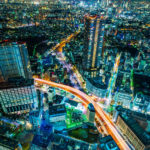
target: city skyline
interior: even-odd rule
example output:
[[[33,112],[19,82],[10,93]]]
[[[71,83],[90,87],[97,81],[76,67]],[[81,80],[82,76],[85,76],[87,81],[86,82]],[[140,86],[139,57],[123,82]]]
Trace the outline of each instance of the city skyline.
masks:
[[[119,150],[146,150],[150,149],[150,92],[150,53],[149,49],[150,45],[149,35],[150,31],[150,1],[126,0],[119,1],[111,0],[82,1],[66,0],[51,1],[39,0],[32,1],[26,0],[2,0],[0,3],[0,100],[0,149],[17,150],[36,150],[40,149],[49,150]]]

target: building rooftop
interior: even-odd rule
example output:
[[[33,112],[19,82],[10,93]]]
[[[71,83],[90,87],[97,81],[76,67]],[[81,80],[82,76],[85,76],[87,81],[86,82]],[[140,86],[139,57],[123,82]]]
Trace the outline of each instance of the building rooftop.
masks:
[[[71,105],[75,107],[77,107],[77,106],[79,103],[75,101],[71,100],[66,100],[68,101],[64,101]]]
[[[34,84],[34,80],[32,79],[25,79],[21,77],[22,78],[19,77],[15,77],[17,78],[10,78],[9,77],[8,82],[1,82],[0,85],[0,90],[5,89],[16,88],[21,87],[30,86]]]
[[[34,111],[30,111],[29,115],[35,117],[40,117],[38,116],[42,113],[40,111],[36,110]]]
[[[6,41],[8,42],[3,42],[1,45],[0,43],[0,47],[5,46],[20,45],[19,44],[21,45],[24,44],[27,44],[24,42],[12,42]]]
[[[138,122],[134,120],[133,117],[130,116],[126,114],[122,113],[121,112],[120,116],[126,123],[129,127],[141,141],[144,145],[149,145],[150,143],[150,135],[137,123]]]
[[[122,106],[118,105],[116,108],[116,110],[120,112],[120,113],[124,113],[128,115],[129,116],[131,116],[138,119],[145,120],[149,120],[150,122],[150,115],[139,112],[133,111],[129,109],[123,108]]]
[[[66,113],[66,109],[64,104],[59,104],[61,105],[50,106],[49,109],[49,114],[51,115],[55,115],[59,114]]]
[[[2,135],[0,135],[0,146],[6,147],[11,150],[12,150],[16,149],[19,145],[19,142],[13,139],[8,138]]]
[[[137,93],[136,97],[137,95],[137,98],[143,99],[142,100],[150,102],[150,96],[149,95],[145,95],[141,93]]]
[[[101,140],[100,138],[100,144],[97,146],[102,150],[121,150],[119,148],[111,136],[110,135],[105,137],[104,136]]]
[[[58,95],[56,94],[53,98],[54,103],[59,103],[57,104],[61,103],[62,99],[63,101],[64,96]]]
[[[135,89],[135,91],[136,93],[141,92],[145,95],[149,95],[150,97],[150,91],[149,93],[150,89],[150,77],[142,74],[139,74],[135,73],[134,76],[135,87],[134,85]]]
[[[107,84],[103,82],[102,81],[102,77],[97,77],[95,78],[88,78],[88,80],[91,84],[97,88],[103,89],[107,89]],[[107,81],[107,76],[106,78],[106,83]]]
[[[93,112],[95,112],[95,111],[94,107],[92,103],[91,102],[88,106],[88,109]]]
[[[65,136],[61,134],[54,134],[53,137],[51,148],[54,150],[59,150],[57,149],[62,150],[76,150],[74,149],[81,150],[88,150],[89,148],[89,144],[85,142],[75,139],[71,138],[72,137]]]
[[[46,135],[50,135],[53,131],[53,126],[46,121],[47,120],[42,120],[40,130],[40,132],[45,134]]]
[[[2,122],[5,124],[8,124],[12,126],[16,126],[16,127],[20,126],[20,123],[17,122],[13,120],[3,117],[1,117],[0,120]]]
[[[33,139],[32,144],[36,145],[43,148],[47,148],[48,145],[50,141],[50,137],[45,136],[41,135],[35,135]]]

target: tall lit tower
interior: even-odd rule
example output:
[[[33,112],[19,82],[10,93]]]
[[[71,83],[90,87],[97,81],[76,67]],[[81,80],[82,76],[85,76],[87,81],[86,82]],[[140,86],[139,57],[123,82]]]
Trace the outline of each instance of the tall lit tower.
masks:
[[[102,54],[103,41],[104,35],[104,21],[102,17],[95,15],[94,16],[88,15],[89,16],[85,16],[85,34],[84,47],[83,64],[83,69],[89,71],[95,70],[96,71],[98,70],[100,66],[100,62]]]
[[[25,43],[23,43],[19,44],[14,42],[15,43],[5,43],[1,45],[0,46],[0,82],[3,81],[7,81],[8,78],[16,77],[20,77],[21,76],[25,78],[30,78],[31,76],[30,65],[29,61],[27,48]]]

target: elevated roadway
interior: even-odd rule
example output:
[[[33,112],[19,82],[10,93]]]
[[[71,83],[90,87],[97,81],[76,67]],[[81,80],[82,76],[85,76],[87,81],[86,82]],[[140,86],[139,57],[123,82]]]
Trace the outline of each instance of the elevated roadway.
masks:
[[[129,146],[128,145],[124,140],[119,132],[115,126],[115,125],[103,110],[99,105],[86,94],[77,89],[74,88],[66,85],[60,84],[53,82],[37,78],[34,78],[37,83],[41,84],[45,84],[53,87],[62,89],[69,92],[73,94],[79,98],[80,98],[83,104],[88,105],[90,103],[92,103],[94,106],[96,113],[97,117],[103,122],[104,122],[104,126],[106,127],[107,131],[113,138],[116,143],[121,150],[130,150]]]

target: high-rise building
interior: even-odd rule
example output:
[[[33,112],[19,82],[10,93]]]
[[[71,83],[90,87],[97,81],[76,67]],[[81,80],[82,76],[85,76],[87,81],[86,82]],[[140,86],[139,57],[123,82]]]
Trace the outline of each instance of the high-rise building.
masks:
[[[96,76],[97,73],[95,72],[99,69],[100,65],[100,61],[102,56],[103,41],[104,35],[104,21],[101,16],[96,15],[92,16],[89,15],[85,16],[85,40],[84,47],[83,64],[83,69],[90,72],[93,72],[93,77]]]
[[[30,65],[29,61],[27,48],[25,43],[19,44],[15,42],[13,43],[5,43],[0,45],[0,82],[3,81],[7,81],[8,79],[8,78],[21,76],[25,78],[30,78],[31,76]]]
[[[37,96],[36,91],[34,86],[34,82],[33,79],[24,79],[13,78],[7,82],[1,82],[0,85],[0,102],[2,109],[5,113],[12,114],[16,113],[19,114],[28,112],[37,108]]]
[[[87,118],[89,123],[94,123],[95,115],[95,111],[94,107],[92,103],[91,102],[88,106],[87,111]]]
[[[128,139],[134,148],[135,149],[146,150],[150,149],[150,136],[148,132],[149,132],[149,124],[150,116],[142,113],[133,111],[129,109],[124,108],[120,106],[117,106],[116,109],[116,111],[114,115],[114,122],[116,122],[117,127],[119,127],[124,136]]]

